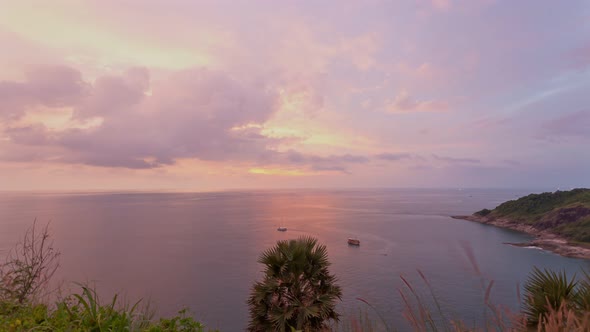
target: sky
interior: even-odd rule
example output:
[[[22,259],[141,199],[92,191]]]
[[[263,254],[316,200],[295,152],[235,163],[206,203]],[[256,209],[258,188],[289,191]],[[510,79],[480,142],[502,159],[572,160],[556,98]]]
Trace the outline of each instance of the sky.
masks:
[[[590,2],[579,0],[557,1],[531,0],[514,1],[486,0],[331,1],[179,0],[1,0],[0,8],[0,190],[165,190],[202,191],[232,189],[398,187],[447,187],[566,188],[590,186]]]

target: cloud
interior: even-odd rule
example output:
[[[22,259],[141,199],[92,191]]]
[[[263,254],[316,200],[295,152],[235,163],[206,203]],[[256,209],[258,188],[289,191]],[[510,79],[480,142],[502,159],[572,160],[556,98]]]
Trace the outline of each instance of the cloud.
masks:
[[[120,76],[116,76],[112,75],[99,77],[93,85],[91,94],[77,107],[75,115],[80,118],[84,118],[96,116],[104,116],[121,111],[128,107],[135,105],[141,102],[150,86],[150,78],[149,71],[145,68],[131,68],[127,70]]]
[[[571,54],[573,58],[574,64],[575,66],[580,68],[584,68],[590,65],[590,42],[587,42],[586,44],[575,49]]]
[[[590,138],[590,110],[584,110],[566,114],[547,121],[542,124],[537,133],[537,138],[546,139],[571,137]]]
[[[436,112],[447,111],[449,108],[449,103],[444,101],[436,100],[419,100],[414,98],[409,94],[407,90],[403,90],[396,95],[393,101],[389,104],[388,108],[388,112],[393,113],[427,112]]]
[[[50,136],[51,136],[47,129],[44,125],[36,124],[34,125],[25,126],[19,127],[10,127],[4,130],[4,133],[10,138],[13,143],[24,145],[45,145],[51,140]]]
[[[431,2],[434,8],[445,11],[450,9],[452,4],[451,5],[451,0],[432,0]]]
[[[501,161],[503,162],[501,163],[503,163],[510,166],[519,166],[521,163],[517,161],[509,159],[505,159]]]
[[[366,155],[362,155],[344,154],[338,155],[320,156],[312,154],[305,154],[294,150],[290,150],[284,153],[277,153],[274,157],[275,162],[286,165],[299,165],[304,166],[309,165],[310,170],[321,171],[336,171],[349,174],[349,166],[367,164],[375,160],[390,161],[390,162],[408,159],[422,159],[421,157],[407,153],[382,153],[370,156]]]
[[[104,118],[104,123],[97,130],[71,130],[61,137],[61,144],[78,153],[77,158],[84,162],[100,164],[104,161],[104,166],[122,166],[137,167],[139,161],[144,161],[153,167],[165,164],[173,164],[176,158],[194,158],[204,160],[256,160],[268,153],[268,147],[275,141],[260,134],[260,128],[239,128],[246,125],[264,123],[276,110],[276,96],[262,86],[253,86],[235,81],[223,73],[206,70],[186,70],[174,74],[169,79],[154,86],[150,97],[144,97],[139,105],[128,104],[120,111]],[[137,91],[130,90],[131,95]]]
[[[315,171],[331,171],[340,172],[346,174],[350,174],[350,173],[346,167],[342,166],[338,166],[320,165],[312,165],[311,169]]]
[[[74,109],[73,116],[82,119],[101,117],[101,125],[89,128],[69,128],[51,132],[41,124],[25,127],[9,126],[5,133],[13,144],[58,147],[63,149],[58,161],[112,167],[149,168],[174,163],[177,158],[193,158],[205,160],[255,160],[269,153],[269,148],[276,140],[260,135],[260,128],[239,128],[246,125],[264,123],[276,110],[276,95],[263,86],[236,81],[224,73],[202,69],[180,71],[170,75],[167,79],[150,85],[148,72],[144,69],[131,69],[119,76],[101,76],[92,84],[82,81],[80,73],[70,68],[56,67],[37,71],[24,83],[3,82],[3,94],[16,91],[17,99],[10,102],[20,107],[13,115],[23,115],[28,105],[41,104],[50,107],[70,106]]]
[[[0,158],[5,161],[48,160],[56,162],[120,168],[145,169],[175,164],[178,159],[195,159],[211,161],[233,161],[262,165],[266,163],[289,166],[294,165],[318,171],[337,171],[345,173],[350,165],[370,163],[369,156],[351,154],[319,155],[301,153],[294,150],[280,152],[276,148],[284,139],[264,136],[263,125],[280,109],[279,94],[264,84],[239,81],[222,72],[204,69],[193,69],[174,72],[164,79],[151,82],[149,71],[143,68],[131,68],[118,75],[101,76],[91,83],[84,81],[80,72],[70,68],[45,68],[42,75],[36,74],[24,83],[5,82],[5,85],[19,85],[20,115],[26,114],[27,108],[39,103],[49,108],[67,106],[72,108],[71,118],[81,122],[100,119],[95,125],[84,127],[70,127],[59,129],[50,129],[41,121],[25,125],[7,123],[3,132],[11,145]],[[51,86],[51,79],[56,81],[57,87],[40,92],[42,86]],[[29,153],[20,153],[18,148],[25,149]]]
[[[340,162],[353,163],[365,163],[369,161],[369,158],[364,156],[355,155],[347,154],[343,154],[345,155],[332,156],[321,158],[324,160],[331,160]]]
[[[412,158],[413,157],[411,154],[407,153],[381,153],[374,156],[378,159],[389,161],[395,161]]]
[[[83,81],[81,73],[69,67],[61,66],[47,66],[33,69],[26,73],[26,78],[23,82],[5,81],[0,81],[0,120],[3,118],[17,119],[23,115],[27,107],[39,105],[50,107],[61,107],[75,105],[87,94],[88,84]]]
[[[463,163],[472,164],[477,164],[482,162],[478,159],[468,158],[458,158],[445,156],[441,156],[434,154],[432,156],[436,161],[440,161],[453,164],[465,164]]]
[[[340,171],[348,174],[348,166],[355,164],[364,164],[370,162],[370,158],[366,156],[360,155],[345,154],[339,155],[320,156],[312,154],[305,154],[294,150],[290,150],[283,153],[278,153],[273,156],[275,162],[282,164],[298,165],[305,166],[309,165],[312,170],[325,171]]]

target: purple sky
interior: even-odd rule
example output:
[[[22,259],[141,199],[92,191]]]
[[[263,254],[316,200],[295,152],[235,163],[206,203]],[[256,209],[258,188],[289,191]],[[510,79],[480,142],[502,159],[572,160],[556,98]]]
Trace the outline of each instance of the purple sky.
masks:
[[[413,1],[311,1],[55,0],[51,1],[5,0],[0,15],[0,190],[65,190],[126,189],[213,190],[233,188],[332,187],[508,187],[563,188],[590,186],[590,1],[417,0]]]

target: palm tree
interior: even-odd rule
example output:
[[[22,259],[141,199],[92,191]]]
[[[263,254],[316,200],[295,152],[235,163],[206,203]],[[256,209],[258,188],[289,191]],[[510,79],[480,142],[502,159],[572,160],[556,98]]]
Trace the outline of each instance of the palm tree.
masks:
[[[568,279],[564,270],[559,273],[548,270],[541,270],[534,266],[533,271],[524,285],[525,293],[523,311],[527,317],[527,321],[529,325],[536,325],[543,321],[552,312],[558,310],[576,310],[576,302],[579,302],[580,296],[577,288],[578,283],[574,278]]]
[[[336,283],[336,278],[328,270],[329,264],[326,245],[319,245],[316,239],[309,237],[301,237],[296,240],[288,240],[278,241],[275,246],[263,252],[258,262],[265,265],[263,281],[254,283],[248,302],[250,313],[249,331],[290,331],[294,329],[305,331],[321,331],[328,328],[327,323],[331,320],[338,321],[339,316],[335,309],[337,299],[341,299],[341,289]]]

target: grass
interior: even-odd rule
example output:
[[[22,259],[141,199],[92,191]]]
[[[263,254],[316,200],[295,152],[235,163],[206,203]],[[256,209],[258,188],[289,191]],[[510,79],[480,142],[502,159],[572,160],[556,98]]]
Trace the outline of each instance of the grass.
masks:
[[[81,289],[79,293],[72,294],[58,301],[53,305],[32,302],[23,304],[4,302],[0,304],[0,331],[14,332],[19,331],[89,331],[97,332],[110,331],[131,331],[168,332],[192,331],[197,332],[212,331],[192,317],[186,309],[179,311],[177,315],[169,318],[162,318],[158,320],[152,320],[153,315],[148,306],[140,308],[140,301],[131,306],[121,303],[117,295],[105,303],[102,303],[95,289],[80,284]]]

